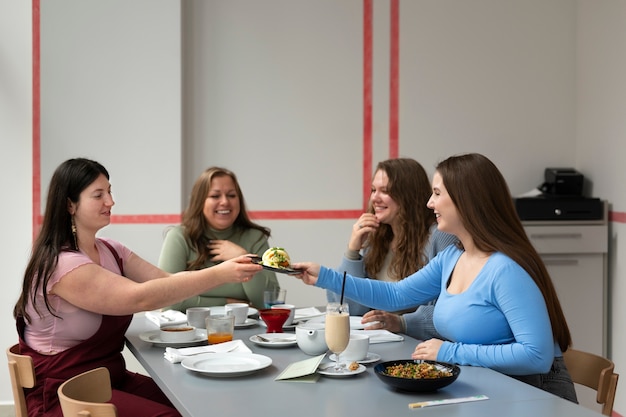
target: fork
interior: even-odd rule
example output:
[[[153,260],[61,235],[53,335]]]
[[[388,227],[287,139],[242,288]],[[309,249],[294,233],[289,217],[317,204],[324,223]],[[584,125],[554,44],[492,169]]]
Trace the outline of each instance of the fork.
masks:
[[[256,337],[260,340],[264,342],[270,343],[275,342],[290,342],[294,341],[294,339],[286,338],[275,338],[269,339],[264,337],[260,335],[256,335]]]

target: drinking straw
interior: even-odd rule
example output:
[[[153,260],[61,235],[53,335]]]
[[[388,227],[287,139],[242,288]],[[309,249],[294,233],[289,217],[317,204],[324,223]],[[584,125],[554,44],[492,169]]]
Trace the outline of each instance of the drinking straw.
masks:
[[[340,304],[343,304],[344,292],[345,288],[346,276],[346,271],[344,271],[343,276],[343,280],[341,293],[340,300]]]

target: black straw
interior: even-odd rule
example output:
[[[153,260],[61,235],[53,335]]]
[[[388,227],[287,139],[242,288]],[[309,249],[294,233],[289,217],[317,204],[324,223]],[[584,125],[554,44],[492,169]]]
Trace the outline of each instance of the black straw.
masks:
[[[340,300],[340,304],[343,304],[344,294],[346,279],[346,271],[344,271],[343,276],[343,280],[341,293]]]

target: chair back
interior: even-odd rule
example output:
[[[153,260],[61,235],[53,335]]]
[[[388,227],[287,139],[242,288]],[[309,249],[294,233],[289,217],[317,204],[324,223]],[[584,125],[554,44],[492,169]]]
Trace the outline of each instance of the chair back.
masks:
[[[19,354],[19,345],[16,344],[6,349],[9,371],[15,407],[15,417],[27,417],[27,409],[24,391],[25,388],[34,388],[36,380],[34,367],[32,357],[25,355]]]
[[[614,363],[607,358],[590,353],[569,348],[563,355],[565,363],[574,383],[583,385],[597,391],[596,399],[597,403],[602,405],[602,415],[611,416],[616,393],[617,384],[619,375],[614,372]]]
[[[103,366],[80,374],[73,377],[64,382],[58,389],[58,394],[63,414],[64,417],[117,417],[117,412],[115,405],[106,402],[111,399],[112,393],[109,370]]]

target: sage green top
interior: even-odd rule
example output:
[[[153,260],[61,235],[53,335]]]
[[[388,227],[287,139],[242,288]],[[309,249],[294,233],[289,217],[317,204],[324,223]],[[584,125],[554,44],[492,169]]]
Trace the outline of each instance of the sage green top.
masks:
[[[274,272],[263,270],[246,283],[233,283],[225,284],[206,292],[173,305],[168,308],[184,312],[190,307],[203,306],[221,306],[227,304],[227,298],[246,300],[254,307],[258,309],[264,308],[263,292],[267,289],[279,288],[279,283]],[[179,225],[170,229],[165,236],[158,263],[159,267],[167,272],[174,273],[186,270],[188,263],[196,259],[198,255],[189,245],[185,237],[183,226]],[[234,226],[228,229],[220,231],[211,229],[211,235],[212,239],[228,240],[244,248],[250,253],[262,256],[269,246],[267,237],[260,231],[256,229],[244,229]],[[209,260],[202,267],[212,267],[217,263]]]

